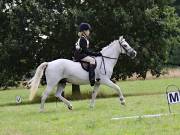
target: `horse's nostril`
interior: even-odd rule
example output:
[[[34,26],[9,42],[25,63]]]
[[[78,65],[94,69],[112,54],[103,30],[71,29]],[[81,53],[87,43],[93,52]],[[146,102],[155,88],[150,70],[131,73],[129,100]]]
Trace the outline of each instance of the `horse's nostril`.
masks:
[[[132,51],[131,56],[134,56],[135,54],[135,52],[133,52]]]
[[[135,58],[136,56],[136,52],[134,51],[133,50],[130,54],[131,59],[132,58]]]

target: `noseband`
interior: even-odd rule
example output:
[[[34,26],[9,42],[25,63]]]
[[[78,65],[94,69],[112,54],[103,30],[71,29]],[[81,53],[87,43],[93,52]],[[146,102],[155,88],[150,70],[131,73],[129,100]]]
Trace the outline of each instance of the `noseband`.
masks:
[[[121,43],[118,39],[119,43],[119,45],[122,47],[121,49],[121,53],[122,52],[122,48],[124,49],[125,53],[126,53],[130,52],[128,51],[131,50],[131,47],[130,49],[126,49],[122,43],[125,41],[121,41]]]

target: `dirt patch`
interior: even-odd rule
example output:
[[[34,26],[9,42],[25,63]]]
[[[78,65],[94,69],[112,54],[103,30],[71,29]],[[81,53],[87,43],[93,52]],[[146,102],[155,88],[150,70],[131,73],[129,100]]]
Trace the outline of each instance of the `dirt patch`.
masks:
[[[180,77],[180,68],[167,68],[162,71],[164,73],[159,77],[158,78],[173,78]],[[156,76],[152,76],[152,74],[148,71],[146,75],[146,80],[155,79],[157,78]],[[128,78],[127,80],[143,80],[143,78],[137,78],[137,74],[134,74],[133,77]]]

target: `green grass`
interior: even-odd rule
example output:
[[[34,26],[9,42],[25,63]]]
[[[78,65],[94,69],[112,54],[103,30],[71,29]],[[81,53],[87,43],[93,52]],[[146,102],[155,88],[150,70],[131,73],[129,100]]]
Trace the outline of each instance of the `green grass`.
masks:
[[[124,95],[143,95],[161,93],[165,93],[166,87],[171,84],[178,85],[176,86],[180,87],[180,78],[169,78],[167,79],[163,79],[149,80],[145,80],[127,81],[121,81],[117,83],[120,87],[121,88]],[[11,103],[13,104],[15,100],[16,96],[21,96],[23,100],[23,102],[28,102],[29,90],[21,88],[19,89],[12,89],[5,91],[0,91],[0,106],[1,106],[5,104]],[[112,89],[102,85],[101,87],[100,85],[100,90],[98,96],[99,97],[110,97],[118,94]],[[91,96],[92,88],[88,85],[84,85],[86,86],[81,86],[81,91],[83,96],[84,94],[85,98],[86,98]],[[71,85],[67,85],[65,89],[65,96],[69,98],[73,98],[71,96]],[[44,87],[40,87],[37,94],[39,99],[39,97],[40,97],[45,88]],[[56,90],[54,89],[52,92],[50,97],[54,99],[55,101],[54,94]]]
[[[168,108],[165,94],[159,94],[157,95],[131,96],[126,97],[126,106],[121,106],[119,101],[117,97],[116,98],[96,99],[96,105],[94,109],[89,109],[89,100],[72,101],[73,109],[72,111],[69,111],[65,105],[61,102],[56,105],[54,102],[45,104],[46,113],[39,113],[39,104],[7,106],[0,107],[0,135],[180,135],[180,127],[179,123],[180,119],[180,115],[176,115],[164,116],[157,118],[141,118],[135,119],[113,120],[110,118],[117,117],[138,115],[151,114],[164,113],[168,113]],[[163,79],[140,81],[127,81],[119,82],[119,84],[123,89],[124,94],[140,93],[164,93],[167,85],[171,84],[175,84],[180,86],[180,78],[173,78],[171,79]],[[26,101],[28,97],[28,91],[23,89],[13,89],[15,90],[0,91],[0,104],[12,103],[16,101],[15,100],[16,95],[19,95]],[[100,90],[108,95],[114,93],[107,88],[103,86]],[[172,105],[172,110],[177,113],[180,112],[180,108],[179,104],[175,104],[177,105]],[[90,93],[89,86],[84,86],[81,88],[83,93]],[[67,94],[70,94],[70,85],[67,89]],[[42,90],[40,90],[39,93],[40,94]]]
[[[93,110],[88,108],[89,100],[78,101],[72,102],[74,109],[70,112],[61,102],[56,107],[55,103],[46,103],[46,113],[38,113],[39,105],[9,106],[0,108],[0,134],[3,135],[61,135],[97,135],[101,134],[106,135],[119,135],[123,134],[132,135],[138,134],[139,135],[149,134],[158,135],[162,134],[165,135],[180,135],[180,127],[179,123],[180,119],[180,115],[170,116],[166,116],[158,118],[152,118],[130,119],[113,121],[111,118],[114,117],[126,116],[148,114],[163,113],[167,113],[168,109],[165,97],[165,95],[155,95],[151,96],[126,97],[127,104],[125,107],[120,105],[117,98],[101,99],[97,99],[96,106]],[[174,111],[179,112],[180,110],[179,105],[173,106]]]

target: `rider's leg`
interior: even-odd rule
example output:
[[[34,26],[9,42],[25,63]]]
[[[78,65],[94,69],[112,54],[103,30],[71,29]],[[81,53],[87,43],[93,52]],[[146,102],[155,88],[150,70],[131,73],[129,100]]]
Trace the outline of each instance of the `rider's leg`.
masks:
[[[81,59],[82,61],[87,62],[93,65],[95,65],[95,59],[89,56],[84,57],[86,58]]]
[[[93,86],[94,86],[95,82],[95,73],[94,68],[95,70],[95,65],[90,64],[89,69],[89,75],[90,85]]]
[[[94,73],[95,65],[95,59],[89,56],[86,57],[81,60],[87,62],[91,63],[90,64],[89,71],[89,78],[91,86],[94,86],[95,82],[95,71]]]

